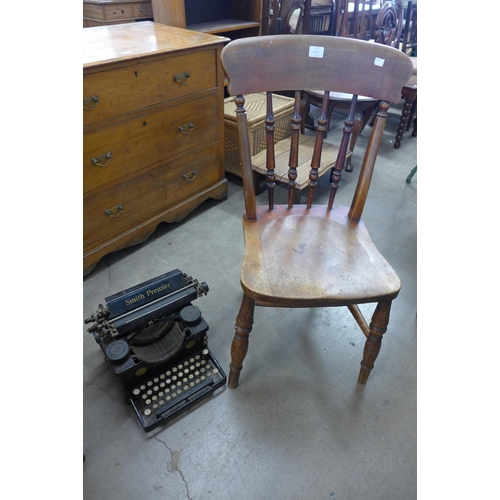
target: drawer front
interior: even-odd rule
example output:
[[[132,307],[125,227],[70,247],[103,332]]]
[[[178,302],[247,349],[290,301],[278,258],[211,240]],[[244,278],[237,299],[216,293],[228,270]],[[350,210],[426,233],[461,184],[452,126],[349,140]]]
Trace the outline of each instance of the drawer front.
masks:
[[[83,155],[84,192],[115,182],[121,178],[129,177],[139,170],[179,154],[212,142],[220,141],[217,122],[219,98],[218,93],[122,122],[84,135]]]
[[[87,125],[111,118],[119,115],[178,98],[217,87],[217,71],[216,50],[212,49],[186,55],[182,55],[144,63],[138,63],[122,68],[85,75],[83,81],[84,97],[83,123]]]
[[[149,18],[153,16],[151,3],[119,3],[112,5],[97,5],[87,4],[83,3],[83,16],[98,20],[111,21],[117,21],[129,19]]]
[[[180,162],[171,162],[104,190],[84,199],[83,207],[84,215],[84,249],[110,239],[142,223],[148,219],[160,213],[218,182],[221,178],[218,153],[219,144],[213,144],[210,146],[192,151]]]

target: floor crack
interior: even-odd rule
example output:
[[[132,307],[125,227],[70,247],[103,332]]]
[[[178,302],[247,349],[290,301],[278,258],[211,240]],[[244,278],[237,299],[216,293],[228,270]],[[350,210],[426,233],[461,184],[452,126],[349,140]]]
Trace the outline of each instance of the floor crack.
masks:
[[[190,493],[188,484],[184,476],[183,472],[179,469],[178,465],[180,454],[182,450],[176,450],[172,451],[172,449],[163,441],[156,436],[153,438],[155,439],[166,447],[169,452],[171,456],[171,460],[167,463],[166,467],[169,472],[178,472],[185,486],[186,490],[186,497],[190,500],[192,500]]]

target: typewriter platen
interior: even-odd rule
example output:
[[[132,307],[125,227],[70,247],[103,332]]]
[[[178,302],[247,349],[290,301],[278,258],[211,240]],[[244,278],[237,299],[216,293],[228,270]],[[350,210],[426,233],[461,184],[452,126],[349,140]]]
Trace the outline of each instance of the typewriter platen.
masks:
[[[208,287],[177,269],[106,298],[106,305],[100,305],[95,313],[84,322],[93,324],[87,329],[99,344],[112,371],[120,380],[125,392],[125,398],[132,406],[143,429],[148,432],[181,412],[226,383],[226,376],[217,361],[208,348],[208,325],[202,316],[200,309],[192,304],[193,300],[207,294]]]

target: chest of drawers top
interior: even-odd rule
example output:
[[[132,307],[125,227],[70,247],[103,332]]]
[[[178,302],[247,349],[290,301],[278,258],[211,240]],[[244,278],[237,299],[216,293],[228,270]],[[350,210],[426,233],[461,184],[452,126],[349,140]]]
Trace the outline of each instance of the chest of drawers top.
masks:
[[[129,61],[150,56],[158,56],[175,52],[187,52],[205,47],[215,46],[228,39],[221,37],[160,24],[149,21],[144,21],[136,23],[94,27],[83,30],[83,67],[84,75],[91,72],[100,70],[102,66],[109,64]]]

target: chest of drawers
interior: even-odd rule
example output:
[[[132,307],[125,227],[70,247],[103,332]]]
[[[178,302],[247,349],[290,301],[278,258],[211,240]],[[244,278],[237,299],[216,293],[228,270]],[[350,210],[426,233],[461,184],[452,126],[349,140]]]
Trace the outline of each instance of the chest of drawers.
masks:
[[[146,240],[160,222],[178,222],[207,198],[224,199],[227,195],[227,182],[224,176],[223,76],[220,60],[220,51],[227,39],[146,21],[138,23],[88,28],[84,29],[83,104],[83,259],[84,275],[89,273],[101,258],[108,253]]]

